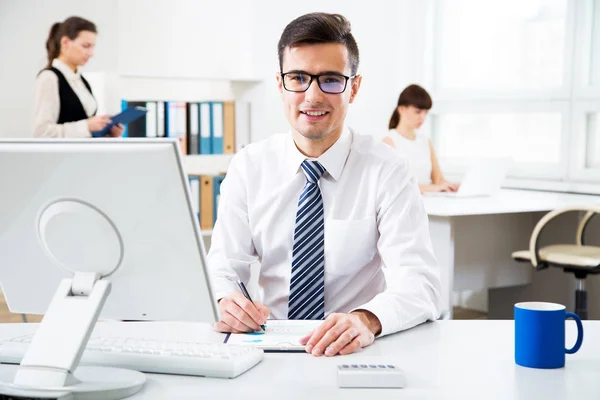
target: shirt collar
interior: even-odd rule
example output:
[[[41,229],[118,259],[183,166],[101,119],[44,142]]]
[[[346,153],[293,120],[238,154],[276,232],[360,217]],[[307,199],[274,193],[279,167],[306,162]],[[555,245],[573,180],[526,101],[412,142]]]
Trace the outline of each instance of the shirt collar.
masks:
[[[341,175],[347,158],[349,154],[353,138],[353,133],[349,128],[345,126],[340,137],[330,148],[317,159],[326,170],[327,173],[337,181]],[[301,163],[308,158],[299,151],[294,142],[291,133],[286,140],[288,165],[291,177],[295,175],[299,172]]]
[[[81,73],[79,69],[75,72],[74,72],[63,62],[57,58],[55,58],[52,62],[52,66],[57,69],[64,75],[67,80],[70,80],[79,79],[81,75]]]

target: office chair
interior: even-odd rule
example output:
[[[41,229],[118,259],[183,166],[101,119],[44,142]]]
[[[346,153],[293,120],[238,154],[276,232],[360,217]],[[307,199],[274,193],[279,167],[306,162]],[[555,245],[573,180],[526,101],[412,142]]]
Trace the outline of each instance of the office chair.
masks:
[[[585,232],[593,216],[600,213],[600,205],[589,205],[585,206],[567,207],[548,212],[536,225],[530,238],[529,249],[512,253],[512,258],[518,261],[530,262],[537,271],[551,267],[562,268],[565,273],[574,273],[576,280],[575,305],[575,313],[579,315],[581,319],[587,319],[587,293],[585,287],[585,280],[588,274],[600,274],[600,246],[585,245]],[[556,244],[540,248],[539,239],[541,232],[551,220],[562,214],[576,211],[587,211],[579,223],[576,234],[576,244]]]

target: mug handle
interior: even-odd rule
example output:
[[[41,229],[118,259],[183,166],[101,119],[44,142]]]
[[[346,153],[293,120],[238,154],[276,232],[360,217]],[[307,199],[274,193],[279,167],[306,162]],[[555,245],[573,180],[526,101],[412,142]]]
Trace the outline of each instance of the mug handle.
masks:
[[[576,342],[574,346],[570,349],[565,349],[566,354],[571,354],[576,353],[579,349],[582,343],[583,339],[583,328],[581,320],[577,314],[569,312],[566,312],[565,316],[565,320],[569,318],[571,318],[576,322],[578,334]]]

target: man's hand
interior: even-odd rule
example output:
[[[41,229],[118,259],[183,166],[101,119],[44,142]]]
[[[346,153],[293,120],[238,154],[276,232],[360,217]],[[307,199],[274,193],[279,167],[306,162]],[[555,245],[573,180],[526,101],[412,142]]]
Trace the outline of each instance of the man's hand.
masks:
[[[380,322],[376,316],[370,312],[365,310],[357,310],[349,314],[335,313],[329,315],[319,327],[300,340],[300,343],[306,345],[306,351],[315,356],[321,356],[323,353],[327,356],[333,356],[337,354],[344,355],[352,353],[373,343],[375,336],[381,332],[381,326]]]
[[[222,320],[214,324],[214,329],[220,332],[227,332],[238,333],[262,330],[261,325],[264,325],[270,313],[269,308],[258,302],[250,302],[241,292],[233,292],[233,293],[219,300],[219,309]]]

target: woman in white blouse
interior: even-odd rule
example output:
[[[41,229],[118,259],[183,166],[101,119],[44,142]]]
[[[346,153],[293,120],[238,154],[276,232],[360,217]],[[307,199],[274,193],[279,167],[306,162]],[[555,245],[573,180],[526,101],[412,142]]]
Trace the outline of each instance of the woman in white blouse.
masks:
[[[99,131],[106,127],[111,121],[107,115],[96,115],[97,105],[89,84],[81,74],[79,68],[87,63],[93,55],[96,38],[96,26],[91,22],[80,17],[72,16],[61,23],[57,22],[51,27],[46,44],[48,55],[48,63],[45,69],[38,74],[35,90],[34,137],[57,138],[83,138],[92,137],[92,132]],[[122,124],[111,128],[109,134],[114,137],[121,136],[124,130]]]
[[[406,157],[417,179],[421,193],[428,192],[454,191],[458,190],[458,185],[446,181],[439,165],[435,151],[431,142],[427,137],[416,132],[423,123],[432,104],[431,98],[425,89],[418,85],[413,84],[404,89],[399,96],[397,107],[395,108],[389,123],[389,130],[383,141]]]

